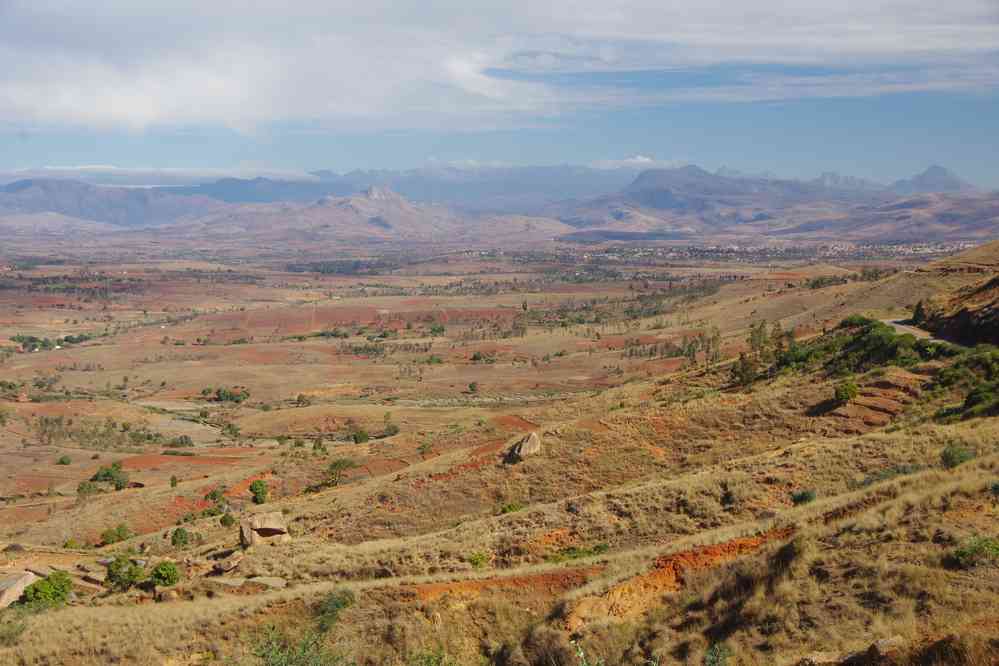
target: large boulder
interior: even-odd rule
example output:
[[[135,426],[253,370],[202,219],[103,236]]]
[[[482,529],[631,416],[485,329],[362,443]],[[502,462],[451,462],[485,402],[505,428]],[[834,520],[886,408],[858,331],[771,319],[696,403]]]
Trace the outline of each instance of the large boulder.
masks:
[[[508,448],[504,458],[505,464],[515,464],[530,456],[542,454],[541,438],[537,432],[532,432],[528,434],[511,440],[511,444]]]
[[[26,571],[12,573],[0,579],[0,609],[8,607],[15,602],[21,597],[28,586],[40,579],[37,575]]]
[[[247,547],[267,543],[286,543],[292,540],[288,530],[287,524],[281,512],[255,513],[240,522],[240,539],[242,546]]]

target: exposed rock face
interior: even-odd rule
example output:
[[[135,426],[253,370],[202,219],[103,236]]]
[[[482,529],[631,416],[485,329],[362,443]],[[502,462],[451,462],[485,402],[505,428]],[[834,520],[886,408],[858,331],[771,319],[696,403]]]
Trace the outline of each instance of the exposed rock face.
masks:
[[[279,512],[272,512],[251,515],[240,523],[240,543],[245,547],[266,543],[286,543],[292,541],[283,514]]]
[[[541,439],[537,432],[533,432],[522,437],[512,440],[512,444],[508,449],[504,459],[505,464],[514,464],[521,461],[527,457],[540,454],[542,452]]]
[[[40,578],[31,572],[23,571],[25,572],[16,572],[10,575],[0,579],[0,608],[6,608],[18,600],[22,595],[27,587]]]
[[[224,559],[215,562],[213,566],[213,572],[217,574],[222,574],[230,572],[236,569],[243,559],[243,554],[237,552]]]

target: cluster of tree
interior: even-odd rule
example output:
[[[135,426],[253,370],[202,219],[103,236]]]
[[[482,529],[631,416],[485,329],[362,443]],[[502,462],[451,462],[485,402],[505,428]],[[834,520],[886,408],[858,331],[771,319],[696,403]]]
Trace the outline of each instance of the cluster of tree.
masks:
[[[234,388],[221,387],[214,389],[207,387],[200,392],[202,396],[212,401],[223,403],[230,402],[239,404],[248,399],[250,394],[248,389],[244,387],[232,387]]]
[[[752,325],[751,324],[747,340],[750,352],[741,352],[731,371],[732,382],[740,386],[747,386],[757,379],[762,367],[769,367],[778,362],[784,357],[788,349],[794,347],[795,343],[792,331],[784,331],[778,322],[774,321],[770,327],[764,319]]]

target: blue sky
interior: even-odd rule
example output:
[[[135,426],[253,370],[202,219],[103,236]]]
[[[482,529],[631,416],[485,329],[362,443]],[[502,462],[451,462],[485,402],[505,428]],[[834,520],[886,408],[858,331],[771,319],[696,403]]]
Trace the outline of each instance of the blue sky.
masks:
[[[215,173],[299,173],[310,169],[401,168],[437,163],[527,164],[606,163],[641,154],[663,163],[686,162],[805,178],[829,170],[885,181],[907,176],[933,163],[944,164],[979,185],[999,188],[999,7],[995,0],[883,0],[879,2],[798,0],[790,10],[782,0],[651,2],[646,0],[482,3],[399,0],[364,4],[302,0],[289,4],[262,0],[249,12],[242,4],[111,0],[90,8],[45,0],[0,0],[0,57],[7,63],[0,76],[0,171],[93,165]]]

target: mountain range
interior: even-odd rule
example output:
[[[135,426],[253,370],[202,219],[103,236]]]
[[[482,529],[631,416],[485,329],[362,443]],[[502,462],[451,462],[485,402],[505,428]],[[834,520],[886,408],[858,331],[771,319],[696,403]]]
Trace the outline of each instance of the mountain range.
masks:
[[[0,186],[0,229],[8,222],[22,237],[33,216],[43,215],[45,234],[58,234],[58,220],[65,220],[65,232],[82,233],[86,222],[99,223],[93,233],[107,234],[109,228],[151,229],[160,243],[189,234],[202,238],[255,238],[261,242],[372,243],[465,242],[478,245],[560,239],[577,241],[681,239],[691,241],[760,239],[880,242],[999,238],[999,193],[982,193],[939,165],[888,186],[830,172],[811,180],[779,179],[764,175],[746,175],[726,169],[713,173],[694,165],[660,169],[597,169],[585,167],[461,168],[447,167],[399,171],[315,172],[311,181],[226,178],[192,186],[143,188],[98,186],[69,180],[27,179]]]

